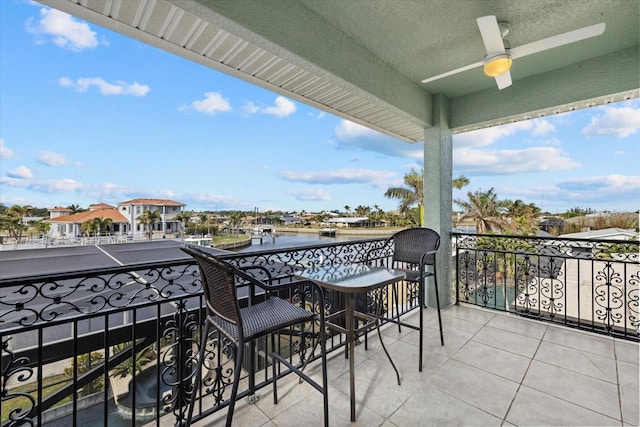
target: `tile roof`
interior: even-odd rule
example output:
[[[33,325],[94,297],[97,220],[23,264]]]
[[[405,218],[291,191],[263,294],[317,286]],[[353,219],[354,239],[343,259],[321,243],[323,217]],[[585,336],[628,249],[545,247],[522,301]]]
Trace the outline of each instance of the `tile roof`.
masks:
[[[128,201],[122,202],[118,204],[119,206],[124,205],[140,205],[163,206],[186,206],[185,204],[178,202],[166,199],[137,198],[139,199],[133,199]]]
[[[93,204],[89,205],[89,209],[91,210],[100,209],[115,209],[115,207],[111,205],[104,203],[96,203],[98,204]]]
[[[127,223],[128,221],[116,208],[99,208],[70,215],[58,217],[46,220],[46,222],[59,223],[82,223],[93,220],[95,218],[111,219],[113,223]]]

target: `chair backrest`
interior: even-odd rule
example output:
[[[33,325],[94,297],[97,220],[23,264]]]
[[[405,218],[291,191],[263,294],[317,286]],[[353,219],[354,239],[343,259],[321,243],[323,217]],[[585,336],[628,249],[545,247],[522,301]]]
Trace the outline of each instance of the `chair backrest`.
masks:
[[[182,250],[196,259],[200,270],[202,284],[208,308],[213,314],[222,318],[236,326],[241,327],[242,324],[236,290],[234,270],[232,266],[225,262],[217,259],[212,255],[190,245],[181,245]]]
[[[413,264],[420,264],[422,257],[424,253],[438,250],[440,243],[440,235],[435,231],[428,228],[410,228],[395,233],[392,237],[394,245],[393,258],[393,262],[403,262]],[[435,265],[435,253],[426,256],[424,260],[425,265]]]

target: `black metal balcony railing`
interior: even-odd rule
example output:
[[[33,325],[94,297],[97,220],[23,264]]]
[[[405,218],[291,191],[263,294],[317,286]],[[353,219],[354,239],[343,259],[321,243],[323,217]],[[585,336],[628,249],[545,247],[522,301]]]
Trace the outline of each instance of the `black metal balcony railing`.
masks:
[[[0,425],[125,425],[160,424],[160,417],[171,417],[174,423],[183,418],[186,404],[192,396],[191,384],[204,312],[204,302],[197,268],[193,261],[174,261],[0,281],[1,402]],[[576,248],[585,248],[584,242],[553,239],[521,239],[504,236],[455,235],[457,300],[638,340],[638,244],[623,242],[624,247],[613,247],[611,243],[593,244],[591,255],[576,255]],[[371,239],[281,250],[226,255],[227,260],[239,266],[262,264],[277,281],[290,281],[296,271],[319,264],[336,263],[388,262],[390,254],[383,246],[384,239]],[[210,372],[204,380],[204,395],[195,407],[198,419],[226,406],[232,354],[214,330],[208,341],[206,354]],[[250,348],[241,396],[247,396],[271,382],[264,342]],[[278,343],[291,362],[299,365],[316,354],[311,354],[312,344],[293,334],[278,337]],[[401,283],[399,307],[401,312],[412,310],[417,303],[416,289]],[[321,305],[330,312],[341,308],[344,302],[341,296],[326,292]],[[329,351],[345,345],[342,335],[329,336]],[[579,294],[572,291],[574,274],[578,276]],[[590,311],[582,308],[582,300],[593,300]],[[252,304],[243,295],[240,283],[239,296],[241,304]],[[360,302],[362,311],[373,305],[367,298]],[[385,301],[385,309],[394,311],[395,305]],[[568,309],[575,306],[580,307],[576,313]],[[305,301],[319,307],[319,301]]]
[[[498,310],[509,311],[520,315],[614,336],[638,340],[640,324],[640,300],[639,241],[567,239],[495,235],[468,235],[454,233],[456,284],[456,300]]]

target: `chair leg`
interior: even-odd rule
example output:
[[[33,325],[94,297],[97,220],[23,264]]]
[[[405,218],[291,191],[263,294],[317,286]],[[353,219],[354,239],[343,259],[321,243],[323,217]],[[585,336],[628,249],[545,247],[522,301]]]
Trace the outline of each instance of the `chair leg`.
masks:
[[[419,289],[419,300],[422,299],[422,301],[419,301],[419,372],[422,372],[423,366],[423,345],[424,339],[423,335],[424,331],[423,324],[425,300],[426,300],[425,295],[425,279],[422,274],[422,279],[418,285]]]
[[[274,404],[278,404],[277,383],[277,365],[279,360],[276,356],[275,343],[275,337],[273,334],[270,336],[271,340],[271,353],[272,365],[273,387],[273,396]]]
[[[226,423],[226,427],[231,427],[233,418],[235,405],[241,373],[243,356],[244,350],[244,342],[240,342],[236,344],[236,358],[234,366],[234,377],[228,410],[227,418]]]
[[[326,333],[325,329],[321,323],[320,328],[320,341],[321,349],[322,371],[323,392],[324,414],[324,426],[329,427],[329,413],[328,390],[327,360],[326,347]]]
[[[398,332],[401,333],[400,315],[399,304],[399,299],[397,287],[400,286],[398,281],[393,286],[393,297],[395,300],[396,315],[398,323],[397,325],[398,327]]]
[[[441,315],[440,306],[437,276],[436,266],[434,262],[434,280],[435,290],[436,302],[439,325],[439,328],[441,341],[441,345],[444,345],[443,331]]]
[[[196,366],[194,383],[189,404],[187,418],[186,422],[186,426],[190,426],[191,424],[195,404],[200,387],[202,373],[202,369],[206,345],[210,328],[209,322],[205,320],[205,325],[204,334],[202,337],[199,352],[198,360]]]

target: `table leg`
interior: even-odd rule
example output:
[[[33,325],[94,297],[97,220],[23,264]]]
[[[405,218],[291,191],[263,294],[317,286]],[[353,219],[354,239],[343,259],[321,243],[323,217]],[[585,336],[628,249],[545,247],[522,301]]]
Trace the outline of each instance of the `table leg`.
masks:
[[[401,379],[399,373],[396,366],[391,357],[383,341],[380,329],[381,306],[383,302],[383,290],[379,289],[377,293],[376,312],[376,320],[375,320],[377,332],[381,345],[385,353],[395,372],[397,377],[397,381],[398,385],[401,385]]]
[[[356,421],[356,414],[355,381],[355,370],[354,366],[355,352],[355,335],[354,331],[355,327],[355,293],[347,293],[347,304],[345,316],[345,320],[347,332],[347,343],[349,355],[349,369],[350,391],[350,399],[351,419],[352,423]]]

